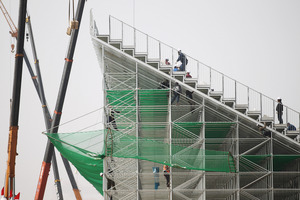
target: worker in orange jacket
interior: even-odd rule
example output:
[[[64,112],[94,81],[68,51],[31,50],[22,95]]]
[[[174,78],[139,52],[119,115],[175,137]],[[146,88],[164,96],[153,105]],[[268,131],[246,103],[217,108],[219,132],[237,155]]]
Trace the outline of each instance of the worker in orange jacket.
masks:
[[[166,179],[166,185],[169,189],[170,187],[170,167],[168,165],[164,165],[163,167],[164,175]],[[166,160],[164,163],[166,164]]]

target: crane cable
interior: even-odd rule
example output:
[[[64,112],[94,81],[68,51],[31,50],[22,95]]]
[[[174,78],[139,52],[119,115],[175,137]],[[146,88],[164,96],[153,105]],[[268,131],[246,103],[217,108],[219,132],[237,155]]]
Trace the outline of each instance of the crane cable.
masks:
[[[75,10],[74,5],[74,0],[72,0],[72,21],[70,20],[71,18],[71,0],[69,0],[68,13],[68,21],[69,25],[67,29],[67,35],[71,35],[71,30],[74,29],[78,29],[78,22],[76,25],[74,11]]]
[[[68,13],[68,23],[70,27],[70,0],[69,0]]]
[[[75,21],[74,14],[74,0],[72,0],[73,8],[73,21]]]

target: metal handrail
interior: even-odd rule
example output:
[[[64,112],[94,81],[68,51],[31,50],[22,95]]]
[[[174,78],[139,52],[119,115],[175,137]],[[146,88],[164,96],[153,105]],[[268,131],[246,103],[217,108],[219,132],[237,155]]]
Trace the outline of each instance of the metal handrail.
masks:
[[[224,87],[224,80],[226,77],[229,81],[233,81],[235,86],[234,87],[235,101],[237,101],[238,94],[237,90],[237,86],[242,86],[243,88],[244,86],[247,91],[247,95],[246,100],[247,98],[248,109],[249,107],[249,90],[250,90],[255,93],[259,96],[259,108],[262,116],[263,105],[262,104],[262,99],[268,100],[272,102],[273,111],[272,112],[272,116],[275,123],[275,114],[276,116],[275,110],[276,100],[263,94],[252,88],[251,88],[244,84],[226,75],[221,72],[202,62],[188,55],[187,56],[188,58],[196,62],[197,68],[197,80],[199,81],[200,77],[199,76],[199,65],[201,65],[209,69],[209,78],[210,86],[211,86],[213,77],[212,72],[214,72],[217,74],[222,76],[221,79],[221,86],[223,94],[224,95],[225,88]],[[177,51],[176,49],[169,45],[151,36],[122,21],[110,15],[109,18],[109,35],[111,35],[112,31],[112,19],[116,20],[121,23],[122,32],[121,35],[121,39],[123,42],[124,32],[123,34],[124,29],[124,25],[128,26],[128,27],[133,29],[134,33],[134,47],[136,50],[136,32],[138,32],[142,34],[146,37],[146,52],[148,56],[149,52],[149,39],[151,39],[158,43],[158,48],[159,55],[158,57],[161,61],[161,46],[163,45],[171,50],[172,54],[172,61],[174,61],[174,57],[173,53]],[[292,111],[293,112],[299,116],[299,130],[300,128],[300,112],[297,111],[285,105],[284,104],[284,108],[286,109],[285,115],[286,113],[286,122],[288,122],[288,111]]]

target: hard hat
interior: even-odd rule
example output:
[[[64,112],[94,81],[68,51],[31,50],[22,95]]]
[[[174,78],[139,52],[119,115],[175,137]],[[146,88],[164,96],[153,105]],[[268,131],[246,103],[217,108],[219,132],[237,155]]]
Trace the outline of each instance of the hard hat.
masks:
[[[103,177],[103,173],[101,171],[100,176]]]
[[[277,97],[277,100],[281,100],[281,97]]]
[[[178,49],[178,52],[181,52],[181,49]]]

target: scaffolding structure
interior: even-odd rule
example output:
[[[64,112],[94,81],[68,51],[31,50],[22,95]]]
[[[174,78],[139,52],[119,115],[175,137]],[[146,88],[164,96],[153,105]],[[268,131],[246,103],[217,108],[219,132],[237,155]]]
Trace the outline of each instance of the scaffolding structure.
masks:
[[[114,118],[113,122],[107,118],[104,123],[107,130],[105,142],[104,175],[103,190],[105,199],[160,199],[170,199],[174,200],[189,199],[213,199],[236,200],[243,199],[283,200],[300,199],[300,158],[299,143],[293,140],[294,136],[288,137],[287,131],[276,128],[275,117],[270,121],[264,121],[264,106],[262,94],[258,95],[260,108],[259,117],[252,117],[255,112],[250,109],[253,102],[248,92],[247,106],[241,107],[247,111],[240,111],[235,89],[234,105],[227,104],[224,87],[224,75],[221,98],[215,98],[216,92],[208,93],[203,92],[203,88],[198,88],[200,76],[196,78],[196,85],[190,84],[189,80],[185,79],[185,75],[173,73],[172,69],[161,67],[162,56],[162,47],[159,42],[158,60],[148,49],[143,53],[137,53],[140,47],[136,44],[129,48],[125,40],[113,40],[112,22],[110,22],[110,35],[100,35],[91,14],[91,33],[92,39],[103,75],[105,109],[104,116],[109,116],[110,111],[114,110]],[[176,82],[180,84],[182,88],[179,102],[171,104],[171,99],[175,94],[174,87]],[[270,137],[264,136],[256,126],[262,122],[267,122],[267,128],[271,133]],[[170,187],[167,187],[163,166],[166,162],[170,167]],[[299,128],[299,113],[294,111],[292,121]],[[185,95],[186,90],[194,93],[192,99]],[[286,114],[286,123],[288,117],[292,112]],[[151,42],[147,38],[147,46]],[[269,111],[274,115],[272,107]],[[122,27],[128,26],[122,22]],[[286,107],[286,110],[293,110]]]

